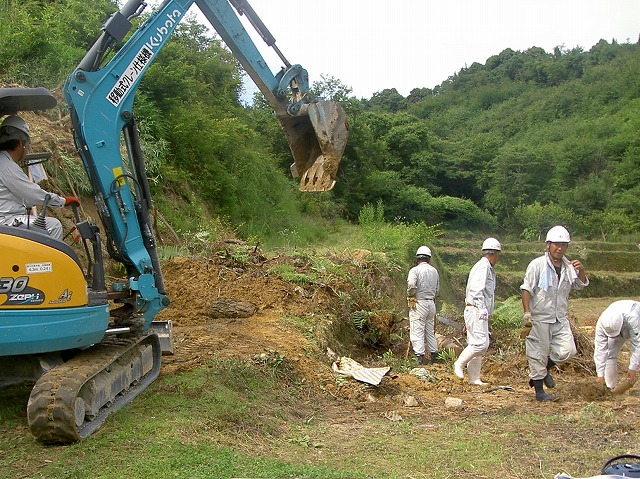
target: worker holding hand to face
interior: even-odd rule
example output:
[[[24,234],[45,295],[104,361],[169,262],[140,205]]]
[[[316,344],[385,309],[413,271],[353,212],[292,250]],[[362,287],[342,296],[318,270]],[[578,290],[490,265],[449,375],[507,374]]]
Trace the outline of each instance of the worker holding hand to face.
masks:
[[[520,288],[524,313],[522,320],[524,327],[528,329],[526,340],[526,353],[529,364],[529,385],[535,389],[535,396],[538,401],[550,401],[555,398],[544,391],[544,386],[555,388],[555,382],[549,370],[555,365],[564,364],[577,354],[575,343],[568,317],[568,298],[571,291],[581,289],[589,284],[584,268],[579,260],[569,260],[565,255],[570,242],[569,232],[562,226],[555,226],[547,232],[545,254],[531,261],[527,268],[523,283]]]

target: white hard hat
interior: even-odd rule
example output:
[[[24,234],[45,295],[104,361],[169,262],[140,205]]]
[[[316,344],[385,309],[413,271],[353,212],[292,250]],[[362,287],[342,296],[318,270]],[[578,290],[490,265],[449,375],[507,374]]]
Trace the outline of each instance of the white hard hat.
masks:
[[[570,243],[570,235],[566,228],[562,226],[558,225],[551,228],[548,232],[546,238],[546,242],[563,243]]]
[[[615,337],[619,335],[622,328],[623,322],[622,315],[618,314],[613,315],[606,315],[601,319],[601,323],[607,336],[611,337]]]
[[[496,239],[492,237],[486,239],[485,240],[482,245],[482,251],[489,250],[501,251],[501,246],[500,242]]]
[[[427,256],[431,257],[431,250],[426,246],[421,246],[417,249],[416,254],[416,256]]]
[[[0,126],[0,130],[2,130],[6,127],[12,127],[24,133],[28,136],[30,136],[30,130],[28,124],[20,117],[16,115],[12,115],[5,118]]]

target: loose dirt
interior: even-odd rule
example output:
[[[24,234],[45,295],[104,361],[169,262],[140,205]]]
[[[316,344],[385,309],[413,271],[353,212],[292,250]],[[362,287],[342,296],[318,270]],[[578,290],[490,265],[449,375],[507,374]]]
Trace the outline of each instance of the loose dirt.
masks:
[[[330,338],[319,338],[315,322],[326,322],[329,314],[339,309],[337,290],[321,285],[297,285],[269,272],[274,263],[284,259],[268,260],[257,255],[252,263],[239,265],[225,256],[206,259],[175,258],[163,265],[166,286],[173,303],[158,319],[173,321],[175,353],[164,358],[163,374],[170,374],[204,365],[214,357],[268,362],[270,357],[286,360],[301,379],[314,386],[328,399],[353,404],[353,411],[392,415],[394,411],[402,410],[402,415],[437,414],[458,416],[462,413],[495,411],[540,412],[545,409],[553,413],[575,414],[592,401],[599,401],[636,419],[640,413],[640,398],[637,387],[620,396],[613,396],[595,385],[590,364],[592,329],[599,314],[614,298],[576,299],[571,302],[571,313],[580,354],[569,366],[553,371],[557,386],[554,392],[558,400],[552,404],[535,402],[532,390],[528,387],[527,364],[522,344],[511,346],[522,350],[521,354],[507,354],[502,345],[491,347],[482,370],[487,386],[471,386],[454,377],[450,362],[425,366],[429,379],[422,379],[405,371],[391,370],[376,387],[352,379],[340,380],[330,366],[335,359],[327,344],[340,344],[342,355],[348,355],[367,367],[385,366],[380,350],[367,350],[354,344],[349,334]],[[254,303],[257,312],[248,317],[223,318],[210,316],[210,305],[218,296]],[[465,345],[464,338],[438,323],[439,332],[449,340]],[[407,352],[406,341],[389,345],[399,361]],[[449,405],[447,398],[462,399],[462,405],[456,408]],[[342,407],[337,414],[349,416],[349,408]],[[406,322],[392,327],[408,330]],[[324,328],[324,331],[340,331],[340,328]],[[412,402],[418,407],[405,407]],[[402,304],[397,308],[402,315]],[[406,330],[402,337],[409,337]]]

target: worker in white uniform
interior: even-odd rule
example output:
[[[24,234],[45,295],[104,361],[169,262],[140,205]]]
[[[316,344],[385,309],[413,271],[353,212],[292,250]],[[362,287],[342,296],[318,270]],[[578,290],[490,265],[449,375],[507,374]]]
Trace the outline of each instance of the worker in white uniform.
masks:
[[[454,372],[459,379],[464,379],[464,372],[466,367],[469,384],[480,385],[487,384],[480,379],[480,373],[483,357],[488,349],[490,341],[489,334],[489,321],[494,309],[494,296],[496,284],[496,278],[494,267],[498,261],[502,246],[496,238],[488,238],[483,242],[482,249],[483,257],[473,266],[469,274],[466,289],[464,317],[467,339],[467,345],[454,364]]]
[[[65,197],[45,191],[28,177],[19,165],[24,163],[31,143],[29,126],[20,116],[12,115],[5,118],[0,126],[0,225],[13,226],[24,228],[31,227],[35,231],[50,235],[58,240],[62,239],[62,224],[57,218],[45,216],[45,230],[37,229],[34,224],[36,217],[29,214],[30,209],[34,206],[43,204],[46,196],[51,196],[47,206],[56,207],[62,207],[72,204],[79,204],[77,198],[70,196]]]
[[[555,382],[549,370],[555,365],[561,365],[573,358],[577,352],[568,317],[568,298],[571,291],[581,289],[589,284],[583,265],[577,259],[569,260],[565,255],[570,242],[570,233],[562,226],[554,226],[548,232],[546,238],[546,251],[544,255],[531,261],[526,270],[524,281],[520,288],[524,313],[522,320],[524,328],[529,329],[526,339],[526,353],[529,365],[529,385],[535,389],[535,393],[537,401],[551,401],[555,398],[544,391],[544,386],[555,388]]]
[[[407,282],[407,301],[409,309],[410,339],[414,353],[420,365],[425,364],[425,354],[427,358],[426,362],[437,362],[438,350],[435,334],[435,316],[436,312],[435,299],[439,291],[439,273],[430,263],[431,251],[427,246],[420,246],[416,252],[417,265],[409,270]]]
[[[640,302],[632,300],[619,300],[610,304],[603,312],[597,321],[595,330],[594,359],[597,377],[595,381],[600,382],[604,381],[608,388],[615,388],[618,382],[618,355],[625,341],[629,340],[630,361],[626,375],[626,380],[631,384],[635,384],[637,377],[637,371],[640,364]]]

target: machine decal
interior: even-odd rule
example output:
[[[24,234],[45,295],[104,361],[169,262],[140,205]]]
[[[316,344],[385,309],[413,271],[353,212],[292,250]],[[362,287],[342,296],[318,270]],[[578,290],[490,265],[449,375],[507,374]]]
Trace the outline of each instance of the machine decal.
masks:
[[[138,77],[142,75],[144,68],[150,61],[154,54],[152,50],[145,44],[130,63],[125,72],[120,77],[107,96],[107,100],[117,107],[128,91],[134,84]]]
[[[157,27],[156,31],[156,35],[150,36],[149,40],[146,44],[151,50],[162,45],[165,38],[169,35],[180,20],[182,16],[182,12],[176,9],[175,8],[172,12],[167,14],[164,26]]]
[[[148,41],[143,45],[125,70],[120,76],[106,97],[108,101],[117,107],[130,89],[133,87],[137,80],[143,73],[147,65],[151,63],[152,58],[154,55],[154,48],[162,46],[165,39],[171,33],[182,17],[182,12],[176,9],[167,14],[163,25],[156,28],[156,33],[150,36]]]
[[[52,304],[61,304],[70,301],[72,297],[73,291],[68,291],[70,290],[66,289],[59,295],[58,299],[54,300],[51,300],[47,303]]]
[[[52,272],[52,262],[42,262],[40,263],[29,263],[25,264],[25,270],[27,274],[44,273],[48,273]]]
[[[6,294],[7,298],[3,305],[22,305],[26,304],[33,305],[38,305],[43,303],[45,298],[45,294],[39,290],[28,286],[29,277],[24,276],[15,278],[5,277],[0,278],[0,294]]]
[[[0,294],[15,293],[21,293],[27,288],[28,284],[29,278],[25,276],[21,276],[16,278],[8,277],[4,277],[0,278]]]

